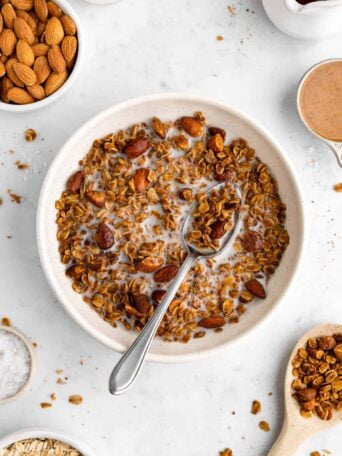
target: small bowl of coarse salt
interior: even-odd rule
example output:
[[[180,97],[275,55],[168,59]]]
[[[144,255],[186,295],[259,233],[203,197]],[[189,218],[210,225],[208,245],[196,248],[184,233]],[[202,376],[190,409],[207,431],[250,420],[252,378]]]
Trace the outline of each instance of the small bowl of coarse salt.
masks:
[[[4,326],[0,326],[0,405],[17,398],[27,390],[32,380],[34,369],[34,356],[31,344],[27,338],[18,331],[10,327]]]

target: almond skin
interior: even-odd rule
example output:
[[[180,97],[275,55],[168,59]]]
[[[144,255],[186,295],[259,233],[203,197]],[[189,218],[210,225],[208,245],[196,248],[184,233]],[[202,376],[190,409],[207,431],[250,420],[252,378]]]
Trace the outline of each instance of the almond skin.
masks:
[[[75,36],[66,36],[63,40],[61,46],[62,53],[67,63],[73,62],[72,61],[76,55],[77,49],[78,44],[77,39]]]
[[[157,271],[163,264],[163,260],[161,257],[157,257],[149,256],[151,257],[147,257],[142,260],[136,262],[135,266],[137,271],[146,272],[144,273],[149,273]]]
[[[136,138],[131,140],[130,140],[125,147],[123,151],[130,159],[136,158],[145,153],[148,151],[151,145],[149,138]]]
[[[71,17],[67,15],[63,15],[60,19],[61,22],[65,33],[65,35],[67,35],[71,36],[76,34],[77,30],[76,25],[74,21]]]
[[[35,58],[34,53],[32,49],[27,42],[23,40],[19,40],[17,43],[16,48],[16,55],[19,62],[26,65],[30,67],[33,65]]]
[[[198,323],[199,326],[209,329],[213,329],[221,327],[225,325],[226,323],[226,321],[224,317],[216,316],[211,316],[213,317],[209,317],[201,319]]]
[[[23,19],[20,17],[16,17],[15,21],[14,22],[14,30],[17,37],[25,41],[29,44],[31,45],[34,43],[35,39],[34,34],[31,28],[27,22]]]
[[[204,129],[202,123],[196,119],[192,117],[185,116],[180,119],[180,125],[184,131],[193,137],[200,137],[203,133]]]
[[[150,170],[146,168],[140,168],[135,171],[134,178],[133,178],[135,190],[139,193],[144,191],[149,187],[150,183],[149,179],[148,179],[150,172]]]
[[[37,43],[32,46],[32,50],[34,54],[35,58],[36,57],[46,56],[48,52],[49,48],[49,47],[47,44],[43,43]]]
[[[10,29],[13,29],[14,23],[14,21],[16,17],[16,13],[12,5],[8,3],[4,5],[3,6],[1,10],[3,21],[4,22],[6,27]]]
[[[67,186],[67,190],[73,193],[78,193],[80,189],[83,182],[84,177],[82,171],[78,171],[72,175],[68,181]]]
[[[4,29],[1,34],[0,37],[0,48],[3,54],[7,56],[10,56],[14,51],[16,46],[17,38],[13,30],[9,29]]]
[[[48,1],[47,4],[48,11],[49,15],[55,17],[59,18],[63,15],[63,11],[61,9],[57,4],[52,1]]]
[[[16,13],[17,17],[21,17],[30,27],[34,35],[36,35],[37,28],[37,24],[35,20],[30,14],[25,11],[19,10],[17,10]]]
[[[17,87],[13,87],[8,90],[7,95],[8,99],[14,103],[19,104],[28,104],[34,102],[34,99],[28,92],[21,88]]]
[[[47,58],[45,56],[41,56],[36,59],[33,66],[33,69],[36,74],[37,78],[37,83],[40,84],[44,83],[50,75],[51,71]]]
[[[85,193],[87,198],[93,205],[100,208],[104,207],[105,203],[105,196],[104,192],[96,191],[89,191]]]
[[[4,22],[3,16],[0,11],[0,34],[1,34],[3,30]]]
[[[59,46],[51,46],[48,52],[48,61],[51,68],[51,69],[57,73],[61,73],[65,71],[66,69],[66,62]]]
[[[104,222],[100,222],[98,226],[97,230],[95,234],[95,240],[97,244],[101,249],[106,250],[110,248],[114,245],[114,236],[111,230]]]
[[[45,33],[45,42],[51,46],[55,45],[59,45],[62,41],[64,37],[64,30],[62,24],[58,18],[56,17],[52,17],[48,22],[46,26]]]
[[[6,70],[5,66],[1,61],[0,64],[0,78],[1,78],[6,74]]]
[[[8,98],[8,91],[13,85],[12,81],[6,76],[5,76],[0,80],[1,89],[0,93],[2,101],[9,103],[10,101]]]
[[[25,85],[30,86],[36,84],[37,80],[37,78],[35,72],[28,66],[22,63],[17,62],[19,63],[14,63],[13,68],[14,71],[16,75]]]
[[[39,21],[44,22],[47,20],[48,14],[48,10],[46,0],[34,0],[34,9]]]
[[[36,84],[26,87],[29,94],[33,97],[38,100],[45,98],[45,91],[42,85]]]
[[[251,279],[245,283],[247,290],[255,296],[259,298],[264,299],[266,298],[266,292],[263,285],[256,279]]]
[[[15,85],[19,87],[24,87],[24,83],[18,78],[13,68],[14,64],[18,63],[17,59],[13,58],[8,60],[7,61],[5,65],[6,69],[6,73],[7,75],[13,83]]]
[[[33,0],[11,0],[12,5],[13,3],[14,8],[18,10],[29,11],[33,8]]]
[[[46,96],[48,96],[55,92],[63,85],[66,80],[68,76],[68,75],[67,71],[65,71],[61,73],[52,73],[48,78],[45,84],[45,90]]]
[[[179,269],[177,265],[173,263],[170,263],[157,271],[154,275],[154,280],[161,283],[170,282],[177,274]]]

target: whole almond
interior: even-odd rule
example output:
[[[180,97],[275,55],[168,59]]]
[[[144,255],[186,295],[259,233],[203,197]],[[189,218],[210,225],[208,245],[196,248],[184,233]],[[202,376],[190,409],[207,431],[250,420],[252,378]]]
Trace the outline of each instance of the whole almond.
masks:
[[[75,35],[77,31],[76,25],[74,21],[71,17],[67,15],[63,15],[60,19],[64,29],[65,35]]]
[[[101,249],[106,250],[110,248],[114,245],[114,237],[113,233],[109,227],[103,222],[100,222],[98,226],[97,230],[95,234],[95,240],[97,244]]]
[[[13,29],[14,21],[16,17],[16,13],[12,5],[10,4],[6,4],[2,7],[1,11],[3,18],[3,20],[7,28]]]
[[[61,46],[61,48],[63,55],[65,59],[68,63],[72,61],[76,54],[78,42],[77,44],[77,38],[74,36],[66,36],[63,40]]]
[[[51,69],[57,73],[61,73],[65,71],[66,67],[66,62],[59,46],[51,46],[48,52],[48,61],[51,68]]]
[[[146,168],[140,168],[138,169],[137,169],[134,175],[133,181],[135,190],[139,193],[142,192],[148,188],[150,184],[149,176],[150,172],[150,170]]]
[[[18,39],[21,39],[25,41],[29,44],[31,45],[35,42],[35,37],[33,32],[30,26],[24,19],[20,17],[16,17],[15,21],[14,22],[14,30],[16,35]]]
[[[34,84],[34,85],[26,87],[29,94],[33,97],[38,100],[45,98],[45,91],[43,86],[38,84]]]
[[[149,138],[137,138],[130,140],[125,147],[123,151],[129,158],[136,158],[143,154],[149,150],[151,144]]]
[[[49,16],[58,18],[62,16],[63,15],[63,11],[61,9],[57,4],[52,1],[47,1],[47,5]]]
[[[34,98],[25,90],[21,88],[17,87],[13,87],[8,90],[7,95],[8,99],[13,102],[17,104],[28,104],[34,102]]]
[[[209,317],[201,319],[198,323],[199,326],[209,329],[213,329],[221,327],[225,325],[226,323],[226,321],[224,317],[216,316],[211,316],[213,317]]]
[[[13,64],[13,69],[16,75],[25,85],[30,86],[36,84],[37,80],[37,77],[35,73],[29,66],[19,62]]]
[[[23,40],[19,40],[16,45],[16,55],[19,62],[29,66],[31,67],[33,65],[35,58],[34,53],[32,49],[27,42]]]
[[[180,119],[180,125],[190,136],[194,137],[198,137],[202,135],[203,133],[203,126],[201,122],[196,119],[192,117],[185,116]]]
[[[46,0],[34,0],[34,10],[39,20],[39,21],[44,22],[47,20],[48,14],[48,9],[47,5]]]
[[[150,256],[136,262],[135,265],[137,271],[145,272],[148,273],[157,271],[163,264],[163,258],[159,257]]]
[[[266,298],[266,292],[264,286],[256,279],[251,279],[245,283],[247,290],[255,296],[259,298],[264,299]]]
[[[14,84],[15,85],[19,87],[24,87],[24,83],[18,78],[13,68],[14,64],[18,63],[18,60],[15,58],[10,58],[5,64],[7,77],[8,76]]]
[[[50,67],[47,59],[45,56],[41,56],[36,59],[33,66],[33,69],[36,74],[37,78],[37,83],[40,84],[44,83],[48,78],[51,72],[51,68]]]
[[[34,54],[35,58],[36,57],[46,56],[50,47],[47,44],[43,43],[37,43],[32,46],[32,50]]]
[[[3,16],[1,12],[0,13],[0,35],[3,29],[4,23],[4,21]]]
[[[13,88],[13,83],[7,76],[3,76],[0,82],[1,88],[0,93],[2,101],[9,103],[10,101],[8,98],[8,91],[12,86]]]
[[[105,203],[105,193],[100,191],[87,191],[86,194],[87,199],[94,205],[97,207],[101,208],[104,207]]]
[[[0,78],[3,77],[6,73],[6,69],[4,63],[0,62]]]
[[[1,34],[0,37],[0,48],[3,54],[7,56],[9,56],[14,52],[17,40],[15,33],[10,29],[4,29]]]
[[[58,18],[56,17],[52,17],[48,22],[46,26],[45,33],[45,40],[47,44],[52,45],[59,45],[62,41],[64,37],[64,30],[62,24]]]
[[[33,0],[11,0],[11,2],[13,5],[15,9],[19,10],[30,11],[33,7]]]
[[[45,84],[45,90],[46,96],[48,96],[55,92],[63,85],[66,80],[68,76],[68,75],[67,71],[65,71],[61,73],[51,73],[47,80]]]
[[[179,269],[177,265],[173,263],[170,263],[157,271],[154,275],[154,280],[157,282],[162,282],[162,283],[171,281],[177,274]]]

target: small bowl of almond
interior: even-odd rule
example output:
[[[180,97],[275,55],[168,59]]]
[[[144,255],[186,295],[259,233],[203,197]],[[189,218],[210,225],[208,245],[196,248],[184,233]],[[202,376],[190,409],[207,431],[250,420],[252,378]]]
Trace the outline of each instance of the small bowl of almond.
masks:
[[[2,0],[0,12],[0,110],[16,112],[30,111],[50,104],[65,93],[71,86],[79,74],[83,53],[83,37],[79,20],[75,12],[65,0],[52,1],[46,0]]]

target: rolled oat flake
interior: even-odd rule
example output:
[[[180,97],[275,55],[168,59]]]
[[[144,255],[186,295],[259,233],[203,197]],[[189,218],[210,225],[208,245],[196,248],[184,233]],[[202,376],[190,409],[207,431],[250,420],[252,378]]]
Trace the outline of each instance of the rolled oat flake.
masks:
[[[24,387],[28,380],[30,373],[31,365],[30,354],[23,340],[13,333],[5,330],[0,330],[0,400],[8,398],[16,394]]]

